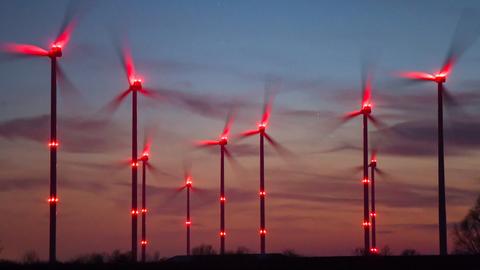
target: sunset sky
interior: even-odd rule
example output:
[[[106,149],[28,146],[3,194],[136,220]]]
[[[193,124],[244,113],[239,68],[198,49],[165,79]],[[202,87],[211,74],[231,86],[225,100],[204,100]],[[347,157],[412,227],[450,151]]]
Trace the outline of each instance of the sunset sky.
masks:
[[[232,103],[237,104],[233,134],[254,128],[261,117],[265,87],[273,81],[277,91],[268,133],[294,154],[283,158],[270,146],[266,145],[267,251],[273,253],[292,248],[301,255],[318,256],[351,255],[354,249],[363,246],[363,192],[360,172],[354,169],[362,164],[360,118],[338,127],[339,119],[344,113],[360,109],[361,100],[361,67],[367,58],[373,75],[373,113],[387,125],[381,132],[371,127],[370,144],[378,150],[378,166],[387,174],[377,179],[378,246],[390,246],[395,253],[412,247],[424,254],[438,254],[436,119],[436,85],[432,83],[403,84],[394,76],[398,71],[413,70],[436,72],[443,63],[459,18],[465,8],[480,8],[479,1],[206,1],[94,1],[82,17],[60,62],[82,97],[59,93],[59,161],[58,256],[61,261],[92,252],[128,251],[130,247],[130,174],[127,162],[130,154],[130,97],[112,117],[101,113],[103,107],[128,86],[112,40],[116,33],[128,38],[138,72],[144,77],[144,86],[179,91],[186,102],[157,101],[139,97],[139,147],[147,130],[152,134],[151,162],[166,174],[150,174],[148,181],[148,250],[166,256],[183,255],[185,248],[185,193],[176,192],[183,184],[183,162],[188,159],[192,164],[193,184],[199,191],[192,194],[192,246],[210,244],[219,250],[219,149],[195,149],[194,141],[218,138]],[[0,210],[2,214],[0,225],[0,258],[19,259],[27,250],[35,250],[43,260],[48,257],[48,225],[49,157],[47,144],[49,136],[50,66],[47,58],[13,60],[0,57]],[[480,191],[480,106],[480,42],[476,42],[460,59],[446,85],[462,106],[456,109],[446,108],[446,155],[447,212],[449,227],[461,220],[473,204]],[[228,143],[228,147],[239,163],[237,167],[226,164],[226,197],[227,251],[243,246],[254,252],[259,251],[258,158],[258,136]],[[56,36],[65,12],[67,1],[25,1],[3,0],[0,4],[0,42],[31,43],[47,49]]]

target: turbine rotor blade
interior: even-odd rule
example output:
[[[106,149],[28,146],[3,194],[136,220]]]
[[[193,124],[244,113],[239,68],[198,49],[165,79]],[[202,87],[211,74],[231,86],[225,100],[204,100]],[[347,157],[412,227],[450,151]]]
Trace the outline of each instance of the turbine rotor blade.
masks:
[[[411,72],[402,72],[398,73],[398,76],[407,79],[417,81],[433,81],[435,80],[435,76],[431,74],[423,72],[420,72],[415,71]]]
[[[470,9],[469,10],[465,9],[462,13],[460,17],[453,35],[449,49],[440,72],[441,73],[446,75],[450,73],[453,67],[466,50],[471,47],[478,37],[480,33],[480,24],[478,21],[478,12]]]
[[[284,147],[270,136],[269,134],[265,133],[264,132],[264,136],[267,140],[274,148],[278,153],[282,155],[286,155],[291,156],[292,154],[289,150]]]
[[[368,117],[374,125],[376,127],[379,129],[384,129],[388,126],[386,124],[381,121],[377,118],[369,114]]]
[[[219,145],[219,141],[211,140],[203,140],[205,141],[200,141],[196,143],[196,146],[199,147],[204,147],[216,145]]]
[[[132,89],[128,89],[122,92],[116,97],[110,103],[106,105],[106,107],[101,110],[110,113],[112,113],[116,111],[124,99],[130,94],[131,90]]]
[[[49,52],[46,50],[40,47],[34,45],[26,44],[6,43],[1,45],[1,51],[7,53],[20,55],[37,56],[49,56]]]
[[[233,124],[234,117],[233,114],[234,114],[233,109],[231,111],[230,109],[226,118],[224,128],[222,132],[222,137],[227,136],[227,138],[230,133],[232,124]]]
[[[249,137],[255,135],[259,133],[259,130],[248,130],[250,131],[246,131],[240,134],[240,137]]]

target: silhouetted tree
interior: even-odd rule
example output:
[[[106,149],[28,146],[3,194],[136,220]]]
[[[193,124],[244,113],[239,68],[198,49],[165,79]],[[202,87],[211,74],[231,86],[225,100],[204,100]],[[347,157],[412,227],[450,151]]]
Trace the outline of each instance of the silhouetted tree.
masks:
[[[211,245],[202,244],[198,246],[193,248],[192,251],[192,255],[215,255],[216,253],[216,252]]]
[[[26,252],[25,253],[22,257],[22,263],[27,264],[33,264],[41,262],[35,250],[30,250]]]
[[[296,252],[294,249],[287,249],[283,251],[282,250],[282,254],[289,257],[298,257],[301,256],[297,253]]]
[[[454,253],[463,254],[480,254],[480,195],[477,199],[475,204],[469,211],[462,221],[455,225],[453,230],[454,244],[455,248]]]
[[[403,256],[417,256],[421,254],[417,251],[418,250],[413,249],[406,249],[402,251],[400,255]]]

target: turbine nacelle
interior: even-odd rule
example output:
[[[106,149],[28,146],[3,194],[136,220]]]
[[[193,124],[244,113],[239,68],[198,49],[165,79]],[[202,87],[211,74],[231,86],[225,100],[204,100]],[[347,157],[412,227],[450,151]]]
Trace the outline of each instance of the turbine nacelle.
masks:
[[[446,74],[444,73],[438,73],[434,75],[434,81],[438,83],[442,83],[446,82]]]
[[[133,79],[131,80],[131,84],[130,86],[131,90],[136,91],[138,91],[142,90],[142,80],[140,79]]]
[[[227,136],[222,136],[219,141],[219,145],[227,145],[228,141],[228,140]]]
[[[262,123],[258,124],[258,129],[260,133],[261,133],[265,132],[266,128],[266,123]]]
[[[192,186],[192,177],[190,176],[188,176],[186,180],[186,186],[187,188],[191,188]]]
[[[364,102],[362,106],[361,112],[365,114],[370,114],[372,111],[372,107],[371,103],[367,102]]]
[[[371,167],[375,168],[377,164],[377,160],[376,159],[372,159],[370,165]]]
[[[48,54],[49,56],[53,58],[54,57],[61,57],[62,55],[62,46],[60,44],[54,43],[51,48]]]
[[[149,160],[149,153],[145,152],[146,153],[143,153],[142,157],[140,159],[141,161],[146,162]]]

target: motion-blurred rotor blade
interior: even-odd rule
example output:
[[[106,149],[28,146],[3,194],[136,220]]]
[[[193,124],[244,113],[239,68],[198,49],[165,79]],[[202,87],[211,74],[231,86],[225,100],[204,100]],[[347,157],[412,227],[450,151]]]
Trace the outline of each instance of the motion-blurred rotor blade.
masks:
[[[160,169],[155,166],[150,163],[152,162],[147,162],[146,165],[147,169],[155,175],[155,178],[159,179],[163,179],[168,178],[172,180],[177,180],[178,178],[172,174]]]
[[[149,88],[142,88],[140,91],[143,95],[152,99],[158,100],[161,101],[165,101],[168,97],[161,91]]]
[[[264,133],[264,136],[267,140],[274,148],[279,154],[286,156],[291,156],[294,154],[280,144],[269,135],[266,133]]]
[[[74,1],[70,1],[68,4],[66,12],[62,22],[62,24],[57,35],[57,37],[54,43],[59,46],[63,48],[67,45],[70,39],[72,33],[77,23],[78,17],[78,11],[74,5]]]
[[[227,138],[230,133],[232,124],[233,124],[234,116],[234,115],[233,108],[231,111],[230,109],[226,118],[224,128],[222,132],[222,137],[227,136]]]
[[[243,137],[247,137],[255,135],[259,133],[259,130],[251,130],[244,132],[240,134],[241,139]]]
[[[363,64],[362,67],[362,106],[366,104],[370,104],[371,102],[371,90],[372,92],[371,85],[372,76],[368,65],[367,64]]]
[[[459,119],[464,119],[472,117],[464,110],[463,110],[461,102],[460,102],[453,96],[451,91],[443,85],[443,92],[444,102],[445,106],[449,113],[455,115],[453,116]]]
[[[380,121],[377,117],[373,117],[375,116],[369,114],[368,117],[374,125],[376,127],[379,129],[383,129],[387,128],[387,125],[382,121]]]
[[[435,80],[435,76],[431,74],[423,72],[418,72],[414,71],[416,72],[402,72],[398,73],[398,75],[399,77],[411,80],[418,81],[433,81]]]
[[[265,99],[263,109],[261,124],[265,124],[264,125],[268,124],[269,118],[270,118],[272,105],[273,99],[271,96],[271,94],[266,93],[265,95]]]
[[[103,108],[101,111],[105,112],[112,113],[117,110],[119,106],[126,97],[130,94],[131,90],[132,89],[127,89],[119,94],[119,95]]]
[[[192,176],[192,163],[190,159],[184,159],[183,162],[183,167],[184,179],[182,180],[186,180],[188,178]]]
[[[478,11],[470,9],[465,9],[462,13],[458,22],[453,36],[451,42],[446,58],[440,71],[442,74],[447,75],[450,73],[454,65],[465,51],[475,42],[478,37],[480,33],[480,23],[478,19],[479,15]]]
[[[355,117],[362,114],[362,111],[358,110],[359,111],[354,111],[346,114],[341,118],[341,122],[343,123],[346,122]]]
[[[19,55],[30,56],[48,56],[49,52],[48,51],[44,49],[34,45],[24,44],[9,43],[5,43],[0,47],[1,51],[5,52],[6,53]]]
[[[74,98],[78,101],[80,100],[78,99],[83,99],[81,93],[68,76],[65,72],[62,66],[58,63],[57,64],[57,73],[60,85],[60,93],[66,96]]]
[[[129,47],[127,40],[127,38],[120,38],[118,34],[114,34],[113,37],[113,44],[118,57],[121,62],[123,68],[129,85],[131,85],[136,78],[136,72],[134,63],[130,48]]]
[[[196,146],[199,147],[204,147],[208,146],[219,145],[219,141],[211,140],[203,140],[205,141],[200,141],[196,143]]]

